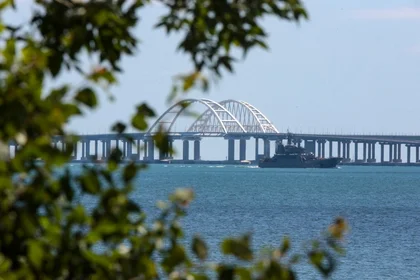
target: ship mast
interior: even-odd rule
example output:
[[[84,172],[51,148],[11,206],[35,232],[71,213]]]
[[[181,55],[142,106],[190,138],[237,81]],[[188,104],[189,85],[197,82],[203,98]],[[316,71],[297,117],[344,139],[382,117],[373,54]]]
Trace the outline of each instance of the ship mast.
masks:
[[[292,134],[290,133],[288,129],[287,130],[287,144],[290,145],[291,145],[292,139]]]

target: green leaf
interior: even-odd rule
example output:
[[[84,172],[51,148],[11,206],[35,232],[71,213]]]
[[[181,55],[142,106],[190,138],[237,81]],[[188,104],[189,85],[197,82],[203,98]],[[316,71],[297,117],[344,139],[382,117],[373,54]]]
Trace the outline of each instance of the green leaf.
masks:
[[[232,266],[224,265],[220,265],[217,269],[218,275],[218,279],[223,280],[233,280],[234,278],[235,272],[235,268]]]
[[[86,219],[86,215],[84,207],[80,205],[78,205],[74,208],[73,209],[68,218],[69,222],[72,223],[82,224],[84,223]]]
[[[92,81],[97,83],[101,81],[105,81],[106,82],[110,85],[116,83],[117,80],[116,79],[113,73],[108,69],[104,67],[102,67],[95,69],[88,77],[88,79]]]
[[[0,2],[0,11],[1,11],[9,7],[9,6],[13,6],[14,4],[14,0],[3,0],[1,1]]]
[[[16,48],[15,46],[16,40],[12,38],[11,38],[6,41],[6,46],[3,51],[4,61],[5,59],[5,64],[6,64],[8,68],[9,66],[10,68],[13,63],[16,55]]]
[[[113,132],[117,132],[119,134],[123,133],[125,131],[126,127],[126,125],[120,122],[117,122],[117,123],[113,125],[111,129]]]
[[[136,128],[141,131],[145,130],[149,127],[148,126],[146,119],[147,118],[156,116],[155,113],[147,104],[144,103],[138,106],[137,107],[137,111],[135,115],[133,117],[131,122],[132,126]]]
[[[118,164],[121,162],[122,158],[122,152],[119,148],[115,148],[111,150],[108,161],[108,167],[109,171],[114,171],[118,168]]]
[[[145,119],[145,116],[140,114],[136,114],[132,119],[131,122],[132,126],[137,129],[141,131],[143,131],[147,129],[148,128],[148,124]]]
[[[87,87],[82,89],[76,94],[75,99],[75,100],[91,108],[93,108],[97,106],[97,100],[95,92],[91,89],[91,88]]]
[[[281,255],[283,255],[287,253],[290,248],[290,239],[288,237],[284,237],[281,248],[280,251],[281,249]]]
[[[160,130],[163,128],[159,128],[159,131],[153,137],[156,147],[162,152],[165,153],[171,152],[169,150],[169,140],[170,142],[169,136],[167,133],[167,132]]]
[[[155,262],[148,257],[144,256],[140,256],[138,259],[138,263],[136,264],[141,272],[145,277],[145,279],[155,279],[157,276],[157,271]]]
[[[10,268],[11,264],[11,261],[10,260],[5,258],[3,254],[0,254],[0,276],[3,273],[8,272]]]
[[[47,97],[46,100],[54,102],[61,102],[68,92],[69,88],[68,85],[65,85],[59,88],[53,89]]]
[[[52,76],[55,77],[59,74],[61,67],[63,63],[63,53],[55,51],[53,51],[53,52],[48,58],[48,69],[49,69]]]
[[[79,179],[81,187],[84,192],[91,194],[97,194],[100,192],[101,188],[101,184],[97,175],[94,171],[90,170],[85,174],[83,175]]]
[[[112,262],[110,258],[104,255],[100,255],[88,250],[82,250],[81,252],[88,262],[92,262],[92,263],[100,266],[109,271],[112,265]]]
[[[40,242],[36,240],[32,240],[28,242],[28,257],[30,262],[38,269],[40,269],[41,266],[43,261],[44,255],[44,251]]]
[[[138,168],[137,167],[134,162],[133,162],[129,164],[124,168],[123,175],[123,179],[125,183],[127,183],[129,182],[136,176]]]
[[[319,270],[317,271],[321,272],[324,276],[328,276],[331,274],[335,267],[335,262],[333,258],[328,252],[324,251],[317,250],[316,252],[315,250],[308,253],[310,262],[311,263]]]
[[[181,264],[182,263],[187,259],[184,248],[181,246],[176,244],[176,245],[168,250],[162,262],[162,266],[164,267],[167,272],[172,271],[176,266]]]
[[[194,73],[189,75],[188,75],[182,78],[183,82],[183,91],[186,92],[193,87],[196,81],[197,77],[198,76]]]
[[[240,280],[250,280],[252,279],[252,275],[250,271],[246,268],[236,268],[235,271],[237,275],[238,275]]]
[[[207,275],[195,273],[191,273],[190,275],[189,273],[186,279],[191,279],[189,278],[196,280],[208,280],[210,279]]]
[[[208,255],[208,250],[207,246],[203,240],[198,236],[194,236],[193,239],[192,245],[192,249],[195,255],[202,261],[206,259]]]
[[[236,257],[241,260],[249,261],[252,260],[253,256],[252,249],[251,251],[250,244],[250,237],[249,235],[245,235],[240,238],[236,239],[230,238],[224,240],[221,245],[222,251],[223,254],[232,255]]]

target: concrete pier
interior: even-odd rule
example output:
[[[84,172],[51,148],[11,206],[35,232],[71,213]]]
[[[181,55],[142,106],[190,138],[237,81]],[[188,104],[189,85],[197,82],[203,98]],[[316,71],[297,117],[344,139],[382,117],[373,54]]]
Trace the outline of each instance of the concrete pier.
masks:
[[[241,161],[246,159],[246,140],[244,139],[240,139],[240,159]]]
[[[234,160],[234,154],[235,144],[234,139],[228,139],[228,160],[229,162],[233,162]]]
[[[270,140],[266,138],[264,140],[264,157],[270,157]]]
[[[354,161],[358,161],[358,142],[355,142],[354,145],[355,149],[354,150]]]
[[[194,140],[194,160],[196,161],[201,160],[200,149],[200,141],[201,140],[198,139]]]
[[[184,161],[188,161],[189,159],[189,141],[187,140],[183,140],[183,159]]]
[[[363,142],[363,161],[365,162],[367,161],[367,157],[366,152],[367,154],[367,143],[365,142]]]
[[[380,162],[383,163],[385,162],[384,151],[384,149],[385,143],[380,143],[381,151],[381,157]]]
[[[341,148],[341,143],[343,142],[339,141],[337,143],[337,157],[342,157]]]

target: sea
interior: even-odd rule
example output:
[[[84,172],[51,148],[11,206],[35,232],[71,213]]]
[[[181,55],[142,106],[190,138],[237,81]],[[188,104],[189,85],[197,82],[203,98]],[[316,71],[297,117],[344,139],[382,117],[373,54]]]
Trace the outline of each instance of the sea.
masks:
[[[220,242],[227,237],[237,237],[245,233],[252,233],[252,246],[257,252],[280,246],[283,236],[291,238],[292,253],[303,253],[309,241],[320,237],[337,216],[346,218],[350,228],[343,242],[346,252],[339,260],[338,266],[330,279],[420,279],[420,167],[408,167],[341,166],[335,169],[261,169],[255,166],[236,165],[204,165],[159,164],[151,165],[138,176],[133,197],[151,217],[158,213],[157,200],[167,200],[169,195],[177,188],[193,188],[195,197],[181,223],[185,232],[185,241],[188,249],[189,241],[194,234],[198,234],[208,243],[211,261],[224,261],[226,257],[220,253]],[[321,275],[305,262],[293,267],[299,279],[322,279]]]

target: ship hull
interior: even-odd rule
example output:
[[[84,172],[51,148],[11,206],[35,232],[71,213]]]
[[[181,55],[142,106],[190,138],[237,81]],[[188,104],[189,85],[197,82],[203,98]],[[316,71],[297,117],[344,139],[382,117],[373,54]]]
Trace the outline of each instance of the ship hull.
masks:
[[[267,160],[260,161],[258,165],[261,168],[335,168],[342,160],[342,158],[329,158],[325,159],[316,159],[304,161],[291,161],[285,160],[287,161],[269,159]]]

